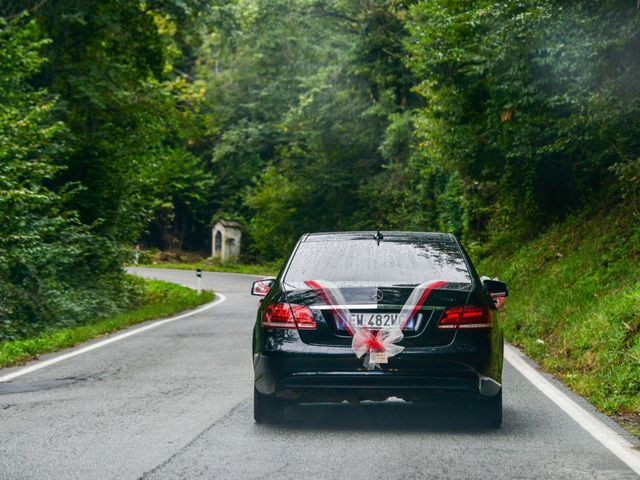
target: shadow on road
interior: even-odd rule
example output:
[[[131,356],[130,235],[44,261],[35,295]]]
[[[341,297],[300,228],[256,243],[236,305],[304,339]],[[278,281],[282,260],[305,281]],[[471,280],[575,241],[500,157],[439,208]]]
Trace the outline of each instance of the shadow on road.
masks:
[[[470,406],[450,405],[423,405],[407,403],[399,401],[382,402],[363,403],[354,406],[346,403],[338,404],[310,404],[289,406],[286,411],[285,420],[278,425],[290,429],[314,430],[406,431],[486,433],[508,430],[506,423],[500,430],[490,429]],[[512,412],[505,410],[505,418],[509,418]]]

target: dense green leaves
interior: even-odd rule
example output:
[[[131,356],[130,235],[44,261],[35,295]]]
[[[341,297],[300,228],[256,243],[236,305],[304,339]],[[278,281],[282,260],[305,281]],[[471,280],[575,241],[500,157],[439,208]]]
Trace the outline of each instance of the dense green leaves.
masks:
[[[100,309],[109,307],[121,295],[125,303],[130,289],[117,278],[119,270],[117,246],[105,242],[80,223],[75,213],[65,208],[65,201],[72,192],[69,188],[57,191],[52,187],[55,177],[63,167],[61,156],[66,150],[65,139],[68,132],[52,113],[57,108],[57,100],[43,89],[35,89],[26,82],[43,66],[40,51],[46,43],[40,39],[37,23],[18,19],[9,23],[2,22],[0,33],[0,339],[29,335],[51,323],[68,324],[85,319]]]
[[[635,80],[640,63],[637,59],[639,14],[634,2],[574,2],[568,4],[547,0],[528,2],[480,2],[472,6],[466,2],[444,1],[417,2],[411,10],[411,41],[406,45],[412,57],[408,63],[423,79],[416,89],[427,99],[427,107],[417,114],[424,126],[422,133],[429,157],[452,172],[459,173],[466,187],[474,185],[473,195],[479,194],[484,203],[496,205],[495,213],[487,217],[471,197],[469,214],[475,227],[470,233],[509,221],[521,224],[536,223],[549,217],[556,217],[597,197],[612,181],[607,167],[637,156],[639,90]]]
[[[525,2],[467,2],[456,0],[386,1],[238,0],[218,9],[216,18],[225,18],[215,29],[197,74],[208,87],[204,108],[211,113],[211,166],[219,181],[212,206],[217,214],[247,219],[254,255],[271,258],[284,255],[301,232],[358,228],[402,228],[451,231],[470,240],[495,238],[505,230],[525,234],[567,212],[610,195],[619,196],[618,187],[632,179],[639,148],[638,41],[639,14],[634,1],[560,3],[552,0]],[[627,199],[638,195],[625,188]]]
[[[1,6],[7,20],[0,20],[0,316],[0,338],[30,335],[50,325],[69,325],[104,315],[135,301],[136,293],[123,278],[122,266],[129,256],[127,251],[148,226],[161,245],[178,246],[193,230],[207,221],[209,213],[201,208],[208,203],[213,180],[198,152],[189,147],[202,127],[199,118],[200,86],[183,78],[188,74],[174,72],[173,61],[187,65],[184,52],[198,47],[201,24],[193,8],[200,2],[180,2],[90,1],[23,2]]]

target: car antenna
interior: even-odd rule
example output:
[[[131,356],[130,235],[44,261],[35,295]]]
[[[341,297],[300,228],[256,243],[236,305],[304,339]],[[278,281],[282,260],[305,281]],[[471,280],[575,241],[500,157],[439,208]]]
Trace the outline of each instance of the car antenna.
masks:
[[[374,234],[374,239],[376,240],[378,247],[381,241],[385,238],[384,237],[380,231],[379,229],[375,235]]]

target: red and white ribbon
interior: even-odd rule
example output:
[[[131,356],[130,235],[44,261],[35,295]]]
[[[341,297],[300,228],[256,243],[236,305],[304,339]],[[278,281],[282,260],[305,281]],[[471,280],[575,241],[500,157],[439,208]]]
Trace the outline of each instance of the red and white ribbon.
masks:
[[[414,289],[402,308],[399,316],[400,324],[390,329],[384,329],[372,331],[367,327],[357,327],[353,322],[345,301],[340,289],[330,282],[321,280],[310,280],[303,283],[317,291],[322,299],[331,309],[337,322],[341,322],[352,337],[352,348],[358,358],[364,357],[364,366],[371,371],[378,365],[381,357],[386,358],[392,357],[402,352],[405,348],[396,344],[404,338],[402,331],[409,320],[415,316],[422,307],[433,290],[448,284],[441,280],[431,280],[420,284]]]

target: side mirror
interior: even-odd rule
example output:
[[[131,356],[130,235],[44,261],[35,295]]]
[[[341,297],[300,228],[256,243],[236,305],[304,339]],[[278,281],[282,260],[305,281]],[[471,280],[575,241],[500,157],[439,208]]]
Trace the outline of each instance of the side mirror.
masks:
[[[252,295],[261,296],[263,297],[267,295],[273,285],[275,278],[264,278],[264,279],[253,282],[251,293]]]
[[[508,288],[506,283],[497,280],[485,279],[482,283],[489,293],[494,297],[508,297]]]
[[[484,279],[482,282],[484,286],[493,299],[495,303],[497,308],[500,309],[504,303],[509,293],[508,290],[507,284],[498,280]]]

